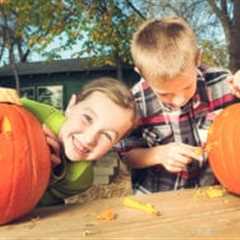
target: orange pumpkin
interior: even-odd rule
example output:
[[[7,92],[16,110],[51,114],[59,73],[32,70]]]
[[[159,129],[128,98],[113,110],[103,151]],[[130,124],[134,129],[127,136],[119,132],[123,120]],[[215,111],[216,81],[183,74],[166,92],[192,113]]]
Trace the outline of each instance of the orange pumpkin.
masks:
[[[221,112],[216,118],[213,123],[209,131],[208,139],[207,143],[208,153],[210,164],[212,168],[215,175],[221,184],[229,191],[236,194],[240,194],[240,103],[228,107]]]
[[[40,199],[47,187],[49,179],[51,166],[49,149],[41,126],[38,120],[30,113],[21,106],[1,103],[0,106],[0,224],[4,224],[14,220],[26,214],[34,208]]]

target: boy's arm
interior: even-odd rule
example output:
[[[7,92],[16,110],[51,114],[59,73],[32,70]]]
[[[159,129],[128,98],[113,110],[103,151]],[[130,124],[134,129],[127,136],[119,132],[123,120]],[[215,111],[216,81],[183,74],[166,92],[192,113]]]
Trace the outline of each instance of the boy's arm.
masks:
[[[203,160],[203,156],[199,155],[197,150],[200,147],[195,147],[186,144],[173,142],[168,144],[152,147],[148,147],[145,141],[142,136],[141,129],[137,127],[130,135],[121,141],[115,146],[115,150],[119,153],[121,159],[131,168],[145,168],[160,164],[161,165],[171,172],[179,172],[185,169],[187,164],[191,162],[194,159],[201,161]]]
[[[155,155],[155,148],[157,147],[153,147],[149,148],[136,148],[126,152],[120,154],[123,156],[130,168],[143,168],[150,167],[159,164],[161,164],[156,160]]]
[[[205,72],[205,77],[207,84],[209,95],[209,105],[211,109],[211,111],[222,109],[227,106],[239,101],[236,97],[232,90],[231,83],[230,83],[233,76],[230,71],[223,69],[210,68]]]
[[[175,142],[167,144],[149,148],[137,148],[121,154],[126,158],[127,162],[131,168],[143,168],[150,167],[156,165],[161,165],[170,172],[179,172],[186,169],[186,165],[192,161],[193,159],[197,160],[201,162],[203,160],[202,156],[198,154],[198,147],[194,147],[186,144],[180,143],[173,143]]]
[[[232,94],[238,98],[240,98],[240,70],[238,71],[234,74],[235,75],[229,77],[227,80],[230,85],[230,87]]]

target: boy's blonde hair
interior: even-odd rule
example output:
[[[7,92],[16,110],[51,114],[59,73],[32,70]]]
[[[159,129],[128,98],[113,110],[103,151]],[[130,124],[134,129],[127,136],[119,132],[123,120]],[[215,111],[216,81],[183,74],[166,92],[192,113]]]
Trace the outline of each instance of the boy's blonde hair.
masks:
[[[167,79],[172,78],[179,74],[187,65],[191,61],[196,61],[198,51],[195,34],[187,23],[181,17],[168,17],[161,19],[148,21],[144,23],[134,35],[131,46],[131,51],[134,62],[140,73],[146,80],[151,79]]]
[[[77,100],[77,102],[83,101],[85,99],[93,93],[96,92],[100,92],[107,96],[110,100],[119,106],[123,108],[128,109],[133,112],[132,122],[133,120],[133,127],[135,126],[137,119],[137,113],[135,101],[133,96],[129,88],[122,82],[113,78],[109,77],[102,77],[93,80],[87,84],[83,86],[83,87],[80,92],[76,94]],[[114,115],[113,117],[113,122],[114,120]]]

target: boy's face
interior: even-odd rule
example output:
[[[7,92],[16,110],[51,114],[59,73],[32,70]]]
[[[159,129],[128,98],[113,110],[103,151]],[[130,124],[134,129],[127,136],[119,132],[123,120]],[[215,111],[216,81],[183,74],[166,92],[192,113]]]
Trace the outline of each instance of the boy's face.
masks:
[[[62,128],[59,136],[64,146],[67,157],[72,160],[97,160],[111,149],[114,144],[130,129],[133,123],[132,118],[133,114],[131,110],[122,108],[110,100],[105,94],[99,92],[95,92],[82,101],[69,107],[67,113],[67,119]]]
[[[193,66],[189,66],[179,74],[175,77],[171,79],[159,79],[151,81],[148,81],[149,84],[162,103],[171,109],[178,109],[183,106],[192,98],[196,91],[197,79],[197,69],[195,65],[191,65]]]

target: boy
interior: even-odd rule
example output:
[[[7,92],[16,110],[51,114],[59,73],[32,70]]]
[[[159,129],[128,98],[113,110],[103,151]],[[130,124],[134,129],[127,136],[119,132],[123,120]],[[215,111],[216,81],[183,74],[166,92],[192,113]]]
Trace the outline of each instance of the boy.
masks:
[[[73,165],[72,161],[76,161],[83,160],[90,161],[98,159],[109,151],[135,124],[136,113],[134,100],[130,92],[124,84],[119,81],[107,77],[94,80],[84,86],[78,94],[72,96],[66,112],[66,119],[61,126],[57,139],[49,129],[45,128],[48,143],[54,151],[52,156],[52,160],[56,166],[52,172],[52,178],[47,191],[40,203],[42,205],[49,205],[62,202],[64,198],[78,193],[86,189],[86,186],[78,186],[78,180],[74,179],[80,174],[76,171],[88,171],[81,168],[79,168],[79,164]],[[33,113],[38,113],[34,104],[36,103],[26,100],[22,100],[23,105],[27,108],[33,110]],[[14,98],[11,94],[7,94],[1,101],[14,102],[18,103],[18,98]],[[83,172],[83,176],[79,175],[82,179],[87,178]],[[58,155],[60,155],[61,162]]]
[[[203,146],[206,139],[201,137],[213,119],[214,112],[236,101],[235,97],[231,94],[230,89],[225,80],[229,75],[229,71],[200,68],[201,54],[197,46],[195,36],[192,30],[184,20],[178,17],[170,17],[159,20],[149,21],[142,25],[133,38],[131,49],[136,71],[143,77],[132,89],[140,116],[140,121],[137,129],[128,137],[121,142],[117,147],[122,157],[132,169],[132,178],[133,188],[135,192],[139,191],[145,193],[215,184],[215,180],[205,156],[199,156],[198,146]]]

